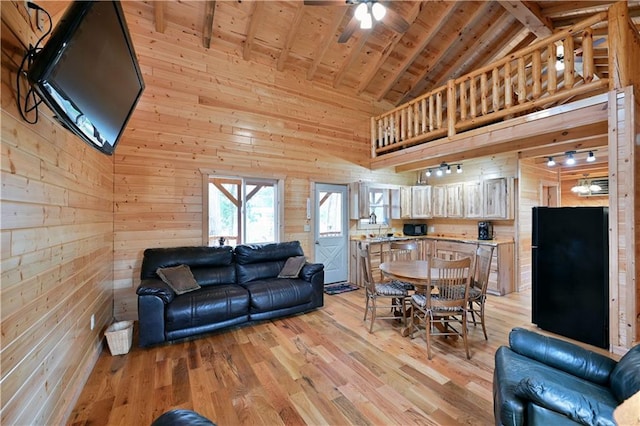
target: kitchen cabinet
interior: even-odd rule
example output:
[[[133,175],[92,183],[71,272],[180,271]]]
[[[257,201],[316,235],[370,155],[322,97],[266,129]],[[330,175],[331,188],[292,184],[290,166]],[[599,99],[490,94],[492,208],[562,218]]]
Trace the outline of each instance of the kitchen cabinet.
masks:
[[[455,183],[446,185],[446,216],[452,218],[459,218],[463,217],[463,183]]]
[[[446,185],[433,185],[432,188],[432,217],[447,217],[447,211],[446,204],[447,198]]]
[[[371,214],[369,206],[369,183],[365,182],[355,182],[350,184],[349,183],[350,201],[350,219],[356,220],[369,218],[370,214]]]
[[[488,219],[511,219],[513,206],[512,200],[513,196],[513,179],[509,179],[503,178],[488,179],[483,181],[483,205],[484,217]]]
[[[405,218],[412,218],[412,197],[413,187],[409,186],[400,186],[400,217],[404,219]]]
[[[466,218],[475,219],[483,217],[483,204],[482,183],[479,181],[470,181],[464,183],[463,196],[463,216]]]
[[[431,186],[413,186],[411,189],[411,218],[430,218],[432,214],[431,212],[432,208],[432,201]]]

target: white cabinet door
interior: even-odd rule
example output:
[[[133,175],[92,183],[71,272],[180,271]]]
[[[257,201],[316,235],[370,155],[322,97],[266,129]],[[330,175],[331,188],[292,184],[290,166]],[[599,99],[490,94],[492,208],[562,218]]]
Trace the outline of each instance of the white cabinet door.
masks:
[[[483,218],[483,202],[482,183],[479,181],[470,181],[464,183],[463,197],[464,201],[463,200],[464,218]]]
[[[408,186],[400,186],[400,212],[401,218],[412,218],[412,187]]]
[[[412,198],[411,203],[412,209],[411,218],[430,218],[432,213],[431,196],[431,186],[412,186],[411,189]]]
[[[446,207],[447,217],[459,218],[463,217],[463,183],[447,184],[446,187]]]
[[[432,217],[447,217],[447,193],[445,185],[436,185],[432,187]]]
[[[507,178],[497,178],[493,179],[488,179],[483,182],[484,190],[484,218],[508,219],[511,218],[510,209],[511,211],[511,205],[510,198],[513,194],[510,193],[509,183]]]

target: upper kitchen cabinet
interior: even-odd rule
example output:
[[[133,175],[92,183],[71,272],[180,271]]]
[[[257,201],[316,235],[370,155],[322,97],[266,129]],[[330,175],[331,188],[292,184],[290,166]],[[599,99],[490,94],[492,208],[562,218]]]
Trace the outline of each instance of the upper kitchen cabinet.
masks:
[[[447,187],[444,185],[433,185],[432,188],[432,217],[447,217]]]
[[[461,183],[455,183],[446,185],[446,216],[450,218],[459,218],[463,217],[463,189],[464,185]]]
[[[432,197],[431,186],[413,186],[411,189],[411,218],[428,218],[432,217]]]
[[[400,186],[396,185],[365,182],[354,182],[349,185],[350,193],[350,219],[354,220],[358,220],[364,225],[389,225],[392,219],[401,219],[401,201]]]
[[[412,202],[413,196],[412,198],[413,187],[409,186],[400,186],[400,214],[401,218],[412,218]]]
[[[500,177],[502,178],[487,179],[483,181],[483,195],[484,201],[483,203],[484,217],[488,219],[509,219],[513,218],[513,178]]]
[[[349,183],[350,201],[350,219],[356,220],[361,219],[368,219],[371,213],[369,205],[369,182],[355,182],[350,184]]]
[[[464,183],[463,200],[463,209],[465,218],[475,219],[483,217],[483,204],[482,183],[479,181],[470,181]]]

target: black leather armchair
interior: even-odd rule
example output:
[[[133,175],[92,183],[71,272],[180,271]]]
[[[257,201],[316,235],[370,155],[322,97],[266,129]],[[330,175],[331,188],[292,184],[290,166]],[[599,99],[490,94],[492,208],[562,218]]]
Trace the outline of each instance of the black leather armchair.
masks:
[[[154,248],[145,250],[141,270],[141,282],[138,288],[139,345],[143,347],[200,334],[236,325],[304,312],[323,306],[324,268],[322,264],[306,263],[296,278],[277,278],[288,258],[304,255],[299,241],[288,242],[259,245],[242,245],[234,247],[197,247]],[[188,265],[201,289],[178,295],[156,274],[158,268]]]
[[[618,405],[640,390],[640,345],[635,346],[617,362],[612,359],[568,342],[519,328],[510,331],[509,340],[510,347],[501,346],[496,353],[493,385],[495,425],[572,425],[581,424],[614,425],[613,412]]]

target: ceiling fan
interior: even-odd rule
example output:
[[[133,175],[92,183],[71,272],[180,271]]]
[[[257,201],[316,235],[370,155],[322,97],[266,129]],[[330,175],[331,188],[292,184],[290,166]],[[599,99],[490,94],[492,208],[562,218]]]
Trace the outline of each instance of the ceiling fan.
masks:
[[[379,1],[361,0],[345,0],[346,5],[357,5],[352,18],[347,25],[338,39],[338,43],[345,43],[350,38],[357,28],[366,29],[372,28],[374,22],[379,21],[383,23],[393,30],[399,33],[404,33],[408,30],[410,25],[402,16]],[[313,6],[320,6],[335,5],[339,2],[328,0],[305,0],[303,4]]]

